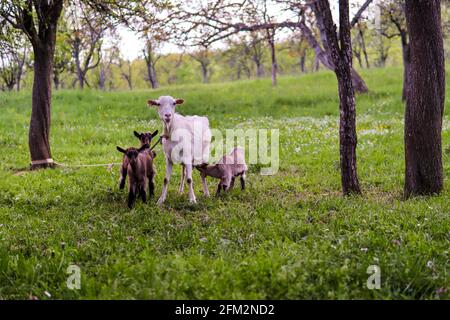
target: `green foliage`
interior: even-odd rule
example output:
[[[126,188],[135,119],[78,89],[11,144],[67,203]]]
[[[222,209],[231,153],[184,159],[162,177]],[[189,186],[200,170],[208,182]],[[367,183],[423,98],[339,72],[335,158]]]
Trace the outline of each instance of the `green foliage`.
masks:
[[[178,108],[180,113],[208,115],[214,128],[280,128],[280,170],[275,176],[259,176],[258,166],[251,167],[248,177],[248,189],[242,192],[236,189],[220,198],[205,199],[201,194],[199,174],[193,174],[199,204],[189,206],[186,195],[177,195],[180,169],[175,168],[166,207],[159,209],[154,198],[146,205],[139,203],[132,212],[126,208],[126,192],[117,189],[118,167],[109,172],[103,168],[62,168],[31,172],[18,170],[28,165],[27,134],[30,110],[30,92],[0,95],[0,298],[48,298],[46,291],[54,298],[126,298],[183,298],[342,299],[347,298],[448,299],[448,250],[450,223],[450,199],[447,187],[440,196],[402,199],[404,161],[403,148],[403,106],[401,102],[401,69],[389,68],[362,72],[372,92],[357,98],[358,166],[363,196],[344,198],[340,194],[337,85],[333,74],[328,72],[295,77],[281,77],[277,88],[272,88],[268,79],[221,84],[176,86],[165,89],[132,92],[58,91],[53,98],[51,142],[54,157],[58,162],[71,164],[120,162],[122,156],[115,149],[115,145],[128,146],[139,144],[132,132],[162,129],[155,111],[146,107],[146,99],[168,94],[186,99],[186,103]],[[450,171],[450,125],[446,109],[443,132],[444,160],[447,186]],[[73,263],[82,268],[81,290],[68,290],[66,268]],[[367,269],[371,264],[381,267],[381,290],[366,289]],[[161,192],[164,164],[161,148],[157,147],[157,196]],[[210,191],[214,189],[216,181],[209,180]]]

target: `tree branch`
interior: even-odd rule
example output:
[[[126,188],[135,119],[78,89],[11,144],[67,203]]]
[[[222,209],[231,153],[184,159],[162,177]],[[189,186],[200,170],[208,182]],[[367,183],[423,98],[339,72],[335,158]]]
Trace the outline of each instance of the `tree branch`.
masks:
[[[355,15],[351,21],[351,27],[355,27],[353,26],[360,20],[361,16],[363,13],[371,3],[374,0],[366,0],[366,1],[360,8]]]

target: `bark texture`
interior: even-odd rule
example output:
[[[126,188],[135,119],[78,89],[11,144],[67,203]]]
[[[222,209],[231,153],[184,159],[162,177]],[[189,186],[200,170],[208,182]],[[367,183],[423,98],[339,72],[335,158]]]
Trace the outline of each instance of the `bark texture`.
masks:
[[[267,38],[270,50],[271,58],[271,74],[272,86],[276,86],[277,85],[277,81],[278,65],[276,56],[275,39],[275,29],[271,30],[267,29]]]
[[[402,101],[406,101],[406,97],[407,97],[410,84],[409,85],[410,57],[410,47],[409,45],[407,32],[401,32],[402,54],[404,70],[403,81],[402,97]]]
[[[151,86],[151,88],[155,89],[159,87],[156,71],[156,64],[160,58],[161,57],[154,52],[154,47],[151,41],[149,40],[148,39],[146,46],[146,47],[143,51],[147,69],[147,77],[149,82]]]
[[[414,195],[439,193],[443,188],[443,172],[441,135],[445,96],[445,75],[443,41],[441,26],[440,0],[406,0],[406,17],[410,40],[410,60],[405,116],[405,181],[404,192],[406,197]]]
[[[328,0],[319,0],[317,3],[318,8],[323,14],[323,19],[324,31],[327,38],[327,42],[335,68],[334,69],[338,82],[340,105],[340,127],[339,131],[340,143],[340,159],[342,188],[344,196],[361,192],[357,175],[356,156],[357,137],[356,132],[356,116],[355,99],[352,78],[352,52],[349,17],[349,5],[348,0],[339,0],[339,19],[340,23],[339,36],[339,43],[336,32],[336,27],[333,22]]]
[[[41,161],[51,158],[51,152],[49,140],[51,117],[51,111],[52,77],[57,27],[57,22],[61,13],[63,4],[63,0],[54,1],[49,3],[43,0],[41,1],[35,1],[36,12],[45,12],[47,16],[40,16],[38,23],[38,32],[31,23],[31,12],[28,12],[29,16],[25,17],[30,23],[25,25],[28,27],[28,34],[34,50],[34,77],[32,93],[32,109],[29,133],[29,147],[32,162],[38,162],[32,165],[32,169],[43,167],[47,167],[53,165]]]

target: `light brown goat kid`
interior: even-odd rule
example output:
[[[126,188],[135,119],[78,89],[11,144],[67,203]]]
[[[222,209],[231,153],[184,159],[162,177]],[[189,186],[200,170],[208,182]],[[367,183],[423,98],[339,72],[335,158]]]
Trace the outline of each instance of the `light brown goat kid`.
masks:
[[[204,164],[195,167],[200,171],[202,177],[208,176],[220,179],[218,186],[216,195],[220,194],[221,190],[226,191],[233,188],[235,179],[236,177],[240,176],[241,190],[245,190],[245,180],[246,176],[247,166],[245,162],[245,153],[243,149],[239,148],[234,148],[231,153],[222,157],[217,163],[212,165]]]

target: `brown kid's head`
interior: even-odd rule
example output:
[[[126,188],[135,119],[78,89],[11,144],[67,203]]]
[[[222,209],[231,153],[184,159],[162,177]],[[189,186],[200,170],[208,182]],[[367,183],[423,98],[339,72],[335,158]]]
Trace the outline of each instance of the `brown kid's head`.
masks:
[[[154,137],[158,134],[158,130],[157,130],[152,133],[148,132],[139,133],[135,131],[134,130],[134,135],[140,140],[141,144],[141,145],[148,144],[150,145],[151,142]]]
[[[207,169],[208,165],[207,163],[203,163],[199,165],[197,165],[194,167],[202,173],[205,173],[206,169]]]

